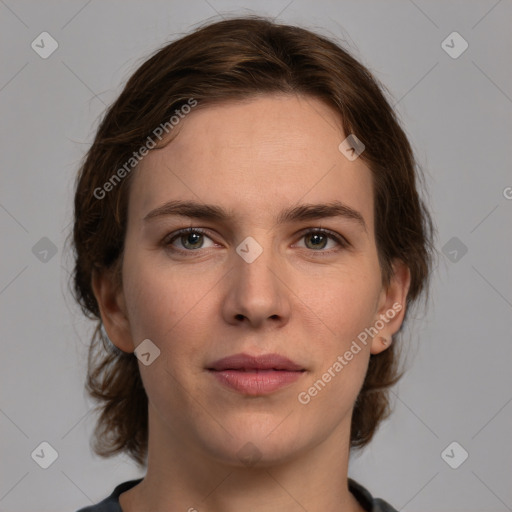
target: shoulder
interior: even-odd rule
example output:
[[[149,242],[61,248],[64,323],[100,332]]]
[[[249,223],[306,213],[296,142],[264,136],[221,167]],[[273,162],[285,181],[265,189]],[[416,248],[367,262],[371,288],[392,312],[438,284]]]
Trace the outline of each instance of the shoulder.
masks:
[[[360,484],[354,480],[349,478],[348,481],[350,491],[356,498],[367,512],[398,512],[389,503],[379,498],[374,498],[368,490]],[[98,504],[79,509],[77,512],[122,512],[119,502],[119,495],[141,482],[142,478],[134,480],[124,482],[118,485],[110,495]]]
[[[122,512],[119,502],[119,496],[124,492],[133,487],[142,481],[142,478],[137,479],[124,482],[115,487],[115,488],[111,494],[99,503],[79,509],[77,512]]]
[[[366,488],[351,478],[348,478],[349,490],[356,498],[367,512],[398,512],[395,508],[385,501],[379,498],[374,498]]]

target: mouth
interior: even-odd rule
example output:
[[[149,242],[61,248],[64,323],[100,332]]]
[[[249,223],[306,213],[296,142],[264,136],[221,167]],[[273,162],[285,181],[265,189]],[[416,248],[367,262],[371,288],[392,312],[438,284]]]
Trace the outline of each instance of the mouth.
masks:
[[[254,396],[269,394],[295,382],[305,373],[306,369],[286,358],[277,354],[267,354],[260,356],[252,356],[244,354],[238,354],[218,360],[206,368],[222,385],[245,395]]]

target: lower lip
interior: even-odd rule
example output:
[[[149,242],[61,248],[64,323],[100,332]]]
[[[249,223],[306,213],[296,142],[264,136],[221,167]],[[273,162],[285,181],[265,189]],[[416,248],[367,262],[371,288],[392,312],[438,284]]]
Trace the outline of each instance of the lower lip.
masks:
[[[297,381],[304,372],[298,371],[272,370],[258,370],[248,371],[225,370],[221,371],[210,371],[222,384],[244,394],[254,396],[268,394]]]

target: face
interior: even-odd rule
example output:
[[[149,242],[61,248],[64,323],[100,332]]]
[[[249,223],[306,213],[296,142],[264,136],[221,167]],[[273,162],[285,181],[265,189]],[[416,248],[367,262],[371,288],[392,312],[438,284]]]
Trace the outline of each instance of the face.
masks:
[[[240,102],[232,102],[196,109],[180,122],[178,135],[165,149],[151,151],[138,166],[131,184],[123,266],[123,288],[114,294],[104,278],[94,285],[108,334],[118,347],[130,353],[145,339],[161,352],[149,366],[138,361],[154,424],[178,445],[187,446],[215,459],[240,465],[241,449],[251,451],[263,463],[290,458],[327,440],[348,439],[353,406],[364,379],[370,355],[385,349],[378,336],[389,338],[398,330],[403,316],[395,304],[404,305],[408,282],[397,273],[389,287],[383,287],[375,240],[371,173],[361,158],[350,161],[337,148],[346,137],[336,113],[317,99],[293,96],[267,96]],[[277,354],[296,364],[294,371],[275,368],[280,362],[264,358],[258,363],[273,367],[256,371],[257,363],[241,360],[214,367],[218,360],[240,354],[255,356]],[[367,330],[380,319],[379,334],[372,339]],[[197,204],[176,211],[177,201]]]

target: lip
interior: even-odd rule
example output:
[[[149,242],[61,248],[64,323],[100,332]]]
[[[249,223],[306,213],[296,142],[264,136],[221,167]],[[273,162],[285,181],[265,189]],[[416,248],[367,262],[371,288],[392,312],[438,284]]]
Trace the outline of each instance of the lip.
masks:
[[[210,365],[207,369],[220,383],[243,394],[254,396],[268,394],[289,385],[298,380],[305,371],[304,368],[285,357],[275,354],[266,354],[258,356],[253,356],[245,354],[236,354],[217,361]]]
[[[285,357],[274,353],[265,354],[257,356],[253,356],[243,353],[233,355],[223,358],[211,364],[207,369],[216,371],[229,370],[277,370],[300,371],[304,370],[304,368]]]

